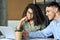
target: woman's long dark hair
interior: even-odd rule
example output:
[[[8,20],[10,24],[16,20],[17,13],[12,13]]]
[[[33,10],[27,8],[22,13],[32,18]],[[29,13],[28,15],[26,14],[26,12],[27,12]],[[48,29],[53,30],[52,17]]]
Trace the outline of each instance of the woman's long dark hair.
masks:
[[[35,26],[42,24],[43,23],[45,19],[43,14],[39,6],[35,4],[28,4],[28,5],[25,9],[23,13],[22,18],[26,16],[28,10],[30,7],[33,11],[33,15],[34,25],[37,25]]]

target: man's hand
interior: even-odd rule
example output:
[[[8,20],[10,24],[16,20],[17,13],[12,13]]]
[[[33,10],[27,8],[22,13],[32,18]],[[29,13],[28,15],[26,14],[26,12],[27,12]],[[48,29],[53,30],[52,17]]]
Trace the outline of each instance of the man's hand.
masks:
[[[24,31],[22,33],[23,38],[27,38],[28,36],[28,32]]]

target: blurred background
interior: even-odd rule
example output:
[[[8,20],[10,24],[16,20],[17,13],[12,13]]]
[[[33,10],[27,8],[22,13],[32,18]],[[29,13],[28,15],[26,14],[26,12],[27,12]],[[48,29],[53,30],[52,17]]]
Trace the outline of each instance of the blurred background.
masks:
[[[19,21],[21,18],[21,16],[26,6],[30,3],[31,3],[39,5],[46,19],[45,22],[46,20],[46,27],[50,22],[46,16],[45,15],[46,11],[45,13],[45,7],[47,3],[54,1],[59,3],[60,5],[60,0],[0,0],[0,35],[4,35],[1,37],[6,38],[11,38],[15,39],[15,34],[16,26],[17,26]]]

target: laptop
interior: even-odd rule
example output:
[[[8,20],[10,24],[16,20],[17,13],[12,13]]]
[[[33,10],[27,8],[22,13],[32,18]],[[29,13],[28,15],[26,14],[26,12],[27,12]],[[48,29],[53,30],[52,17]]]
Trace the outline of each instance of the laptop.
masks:
[[[5,37],[6,38],[11,39],[15,39],[15,32],[14,28],[10,27],[6,27],[4,28],[5,27],[1,28],[0,29],[2,33]]]

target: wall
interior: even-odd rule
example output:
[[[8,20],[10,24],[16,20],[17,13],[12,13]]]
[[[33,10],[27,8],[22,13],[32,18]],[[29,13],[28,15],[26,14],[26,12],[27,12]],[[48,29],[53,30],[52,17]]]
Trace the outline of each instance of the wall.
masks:
[[[23,12],[23,11],[27,5],[27,4],[32,3],[33,3],[33,0],[8,0],[8,20],[20,20],[21,16]]]

